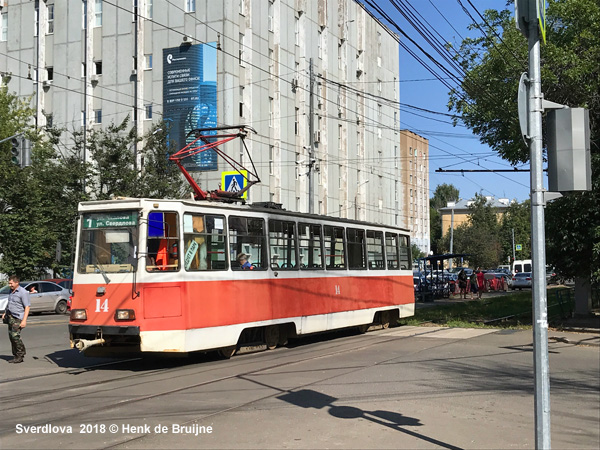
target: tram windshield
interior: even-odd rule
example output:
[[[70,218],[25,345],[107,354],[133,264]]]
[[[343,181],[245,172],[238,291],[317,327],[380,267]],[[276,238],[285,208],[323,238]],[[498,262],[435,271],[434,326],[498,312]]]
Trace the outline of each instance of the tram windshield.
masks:
[[[89,213],[83,215],[83,221],[80,239],[80,254],[78,268],[79,273],[106,273],[129,272],[135,270],[136,255],[138,238],[138,211],[119,211],[115,212]]]

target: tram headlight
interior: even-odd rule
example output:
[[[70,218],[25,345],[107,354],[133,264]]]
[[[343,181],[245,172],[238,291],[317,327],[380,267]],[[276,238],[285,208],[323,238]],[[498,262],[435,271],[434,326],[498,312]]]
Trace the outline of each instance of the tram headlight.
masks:
[[[117,309],[115,313],[114,319],[117,321],[135,320],[135,311],[131,309]]]
[[[87,320],[87,311],[84,309],[72,309],[70,315],[70,319],[73,320],[77,320],[82,321]]]

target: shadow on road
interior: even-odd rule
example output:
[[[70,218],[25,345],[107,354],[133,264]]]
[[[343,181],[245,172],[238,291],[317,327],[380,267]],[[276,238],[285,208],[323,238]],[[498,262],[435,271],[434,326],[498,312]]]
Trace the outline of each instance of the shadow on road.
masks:
[[[341,419],[361,419],[368,420],[379,425],[390,428],[438,446],[449,449],[459,449],[460,447],[454,446],[405,428],[403,427],[412,427],[423,426],[419,419],[401,414],[396,412],[379,410],[373,411],[369,411],[350,406],[339,406],[332,403],[339,399],[310,389],[303,389],[296,391],[288,392],[275,398],[303,408],[312,408],[319,409],[328,408],[328,413],[334,417]]]

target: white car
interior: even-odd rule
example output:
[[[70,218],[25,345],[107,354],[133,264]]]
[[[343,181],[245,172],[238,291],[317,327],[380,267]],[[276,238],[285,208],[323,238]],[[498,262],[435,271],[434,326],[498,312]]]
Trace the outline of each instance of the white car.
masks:
[[[39,313],[49,311],[53,311],[59,314],[66,314],[68,302],[70,295],[70,291],[62,287],[55,283],[47,281],[27,281],[19,284],[29,292],[34,287],[36,292],[29,295],[31,304],[30,313]],[[10,287],[6,286],[0,289],[0,311],[5,312],[10,291]]]

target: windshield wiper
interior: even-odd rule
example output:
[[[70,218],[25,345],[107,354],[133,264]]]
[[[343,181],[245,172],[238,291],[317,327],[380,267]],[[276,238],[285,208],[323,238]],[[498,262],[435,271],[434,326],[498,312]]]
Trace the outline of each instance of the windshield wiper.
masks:
[[[106,273],[101,267],[96,264],[93,264],[93,267],[99,271],[103,277],[104,280],[107,285],[111,282]]]

